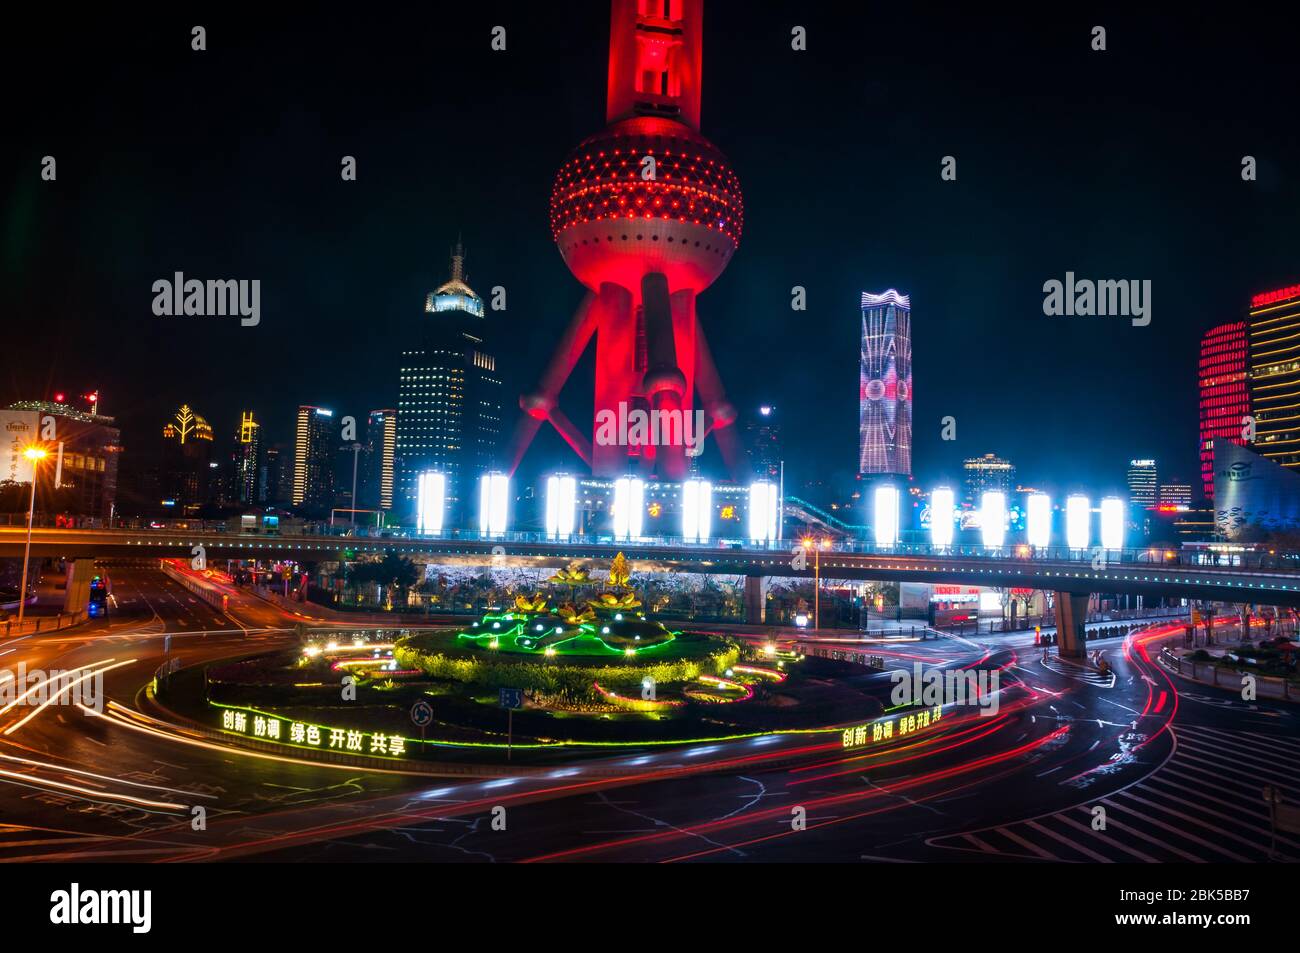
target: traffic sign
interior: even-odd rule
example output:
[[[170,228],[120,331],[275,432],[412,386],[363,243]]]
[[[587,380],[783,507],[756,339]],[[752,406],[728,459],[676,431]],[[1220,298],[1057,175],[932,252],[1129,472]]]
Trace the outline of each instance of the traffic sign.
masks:
[[[509,709],[518,709],[522,707],[522,689],[516,688],[503,688],[499,688],[499,701],[501,707]]]
[[[428,726],[433,720],[433,710],[429,703],[423,700],[419,700],[412,707],[410,711],[410,716],[411,720],[417,727],[424,728]]]

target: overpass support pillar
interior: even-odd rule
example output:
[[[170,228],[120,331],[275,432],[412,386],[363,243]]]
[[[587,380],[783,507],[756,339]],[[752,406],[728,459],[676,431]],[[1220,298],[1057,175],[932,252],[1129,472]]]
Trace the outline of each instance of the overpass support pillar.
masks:
[[[66,581],[64,611],[70,613],[80,612],[88,607],[90,585],[94,572],[94,558],[79,558],[66,560]]]
[[[757,576],[746,576],[745,581],[744,603],[745,613],[745,623],[750,624],[763,624],[765,620],[764,578]]]
[[[1081,594],[1069,592],[1056,592],[1054,598],[1055,617],[1057,633],[1058,654],[1063,657],[1080,659],[1086,657],[1085,625],[1089,606],[1089,594]]]

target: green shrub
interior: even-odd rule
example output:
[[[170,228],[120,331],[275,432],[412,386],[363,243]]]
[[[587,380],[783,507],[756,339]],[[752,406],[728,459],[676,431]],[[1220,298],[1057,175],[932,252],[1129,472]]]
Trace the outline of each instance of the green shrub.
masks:
[[[582,665],[567,659],[521,660],[516,657],[465,653],[451,648],[419,647],[413,638],[398,641],[393,655],[401,667],[418,669],[433,678],[450,680],[491,689],[513,687],[579,698],[592,696],[594,682],[608,689],[638,689],[647,677],[662,685],[693,681],[702,673],[720,674],[739,660],[740,646],[719,639],[715,649],[703,657],[634,664]]]

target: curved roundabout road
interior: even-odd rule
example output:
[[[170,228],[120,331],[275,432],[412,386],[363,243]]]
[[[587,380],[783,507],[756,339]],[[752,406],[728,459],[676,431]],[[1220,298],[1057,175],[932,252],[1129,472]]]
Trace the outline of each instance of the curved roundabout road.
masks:
[[[488,777],[451,779],[314,762],[243,747],[166,722],[140,691],[166,660],[183,667],[251,651],[297,645],[293,616],[237,592],[224,616],[154,569],[119,569],[113,573],[117,605],[110,622],[0,644],[0,669],[102,671],[106,703],[102,716],[70,705],[16,705],[0,711],[0,859],[197,861],[239,859],[367,861],[914,861],[937,860],[1075,862],[1254,861],[1300,858],[1300,836],[1272,837],[1260,788],[1271,783],[1292,803],[1300,798],[1300,733],[1293,710],[1183,681],[1158,665],[1155,645],[1172,630],[1159,627],[1105,644],[1112,676],[1038,654],[1023,638],[981,643],[955,639],[916,643],[887,659],[893,669],[921,660],[950,669],[996,669],[1001,676],[996,709],[951,705],[887,740],[871,740],[870,731],[772,735],[710,743],[634,750],[525,771],[498,762]]]

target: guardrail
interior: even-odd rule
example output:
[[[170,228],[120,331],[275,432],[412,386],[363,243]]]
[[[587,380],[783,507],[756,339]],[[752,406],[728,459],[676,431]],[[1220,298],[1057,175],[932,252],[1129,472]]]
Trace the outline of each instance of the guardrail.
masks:
[[[228,596],[211,586],[189,574],[175,568],[168,560],[164,559],[159,562],[163,573],[206,602],[223,613],[228,612]]]
[[[43,632],[52,632],[80,624],[89,618],[85,609],[70,613],[59,612],[55,617],[44,616],[27,617],[20,627],[14,619],[0,624],[3,628],[0,634],[0,638],[18,637]]]
[[[375,534],[332,532],[326,527],[271,535],[231,532],[218,527],[194,526],[186,528],[129,529],[113,528],[38,529],[32,542],[42,545],[53,535],[70,544],[89,545],[99,541],[146,547],[159,541],[168,546],[212,536],[229,543],[282,547],[302,543],[368,552],[390,544],[520,543],[559,546],[595,546],[640,549],[664,548],[690,552],[782,553],[792,555],[801,548],[800,540],[792,538],[758,541],[739,535],[717,535],[704,542],[666,534],[621,538],[608,534],[574,534],[561,537],[538,531],[512,531],[495,535],[466,530],[450,530],[438,535],[424,535],[409,529],[391,528]],[[1256,552],[1217,554],[1155,546],[1117,549],[1073,549],[1063,546],[1034,547],[1012,541],[1001,547],[967,544],[944,546],[901,542],[891,546],[878,546],[860,538],[833,541],[822,549],[822,559],[835,555],[972,559],[1029,564],[1044,563],[1120,565],[1156,570],[1177,568],[1243,572],[1260,571],[1300,575],[1300,553]]]
[[[1242,687],[1242,676],[1249,674],[1255,679],[1257,697],[1288,701],[1300,701],[1300,688],[1291,679],[1254,673],[1246,669],[1225,668],[1224,663],[1217,661],[1195,661],[1176,654],[1167,645],[1161,648],[1160,657],[1166,667],[1181,675],[1199,683],[1240,691]]]

